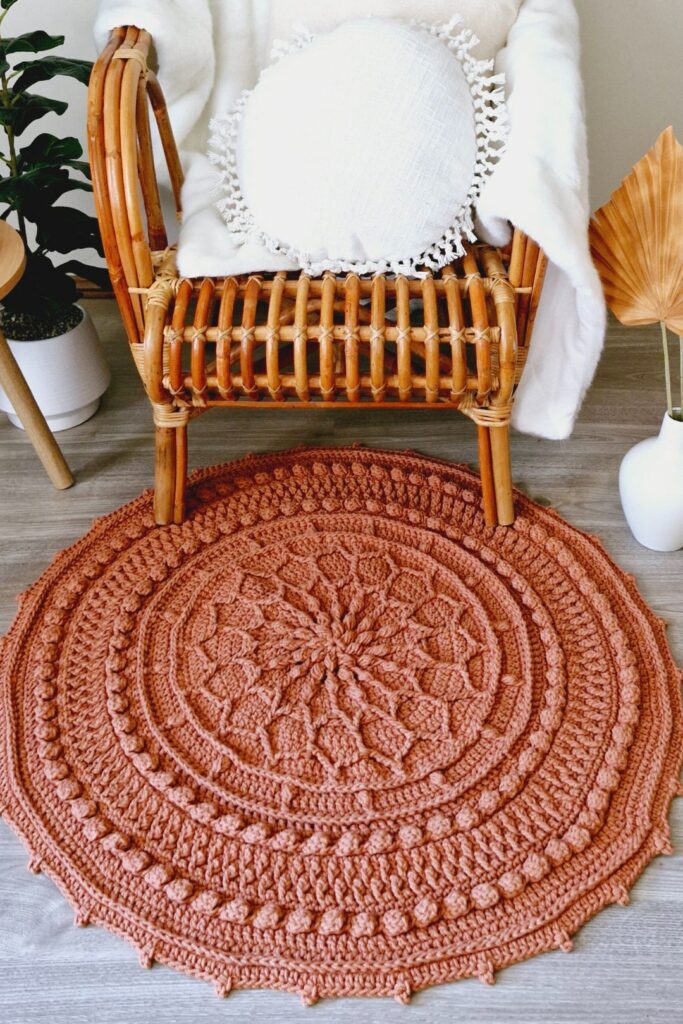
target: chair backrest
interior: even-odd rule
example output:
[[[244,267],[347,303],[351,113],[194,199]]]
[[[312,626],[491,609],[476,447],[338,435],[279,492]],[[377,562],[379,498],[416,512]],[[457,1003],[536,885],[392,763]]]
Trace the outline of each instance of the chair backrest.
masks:
[[[327,31],[349,19],[371,15],[382,17],[397,17],[433,23],[446,22],[457,13],[462,16],[463,26],[471,29],[481,39],[476,55],[483,58],[494,57],[505,43],[509,32],[517,17],[522,0],[336,0],[332,3],[321,0],[271,0],[271,44],[278,39],[287,39],[296,23],[304,24],[313,32]]]
[[[94,67],[90,83],[88,102],[88,143],[96,208],[112,284],[131,343],[140,343],[144,332],[144,294],[155,279],[155,261],[168,246],[154,161],[149,111],[151,107],[162,144],[179,218],[181,214],[181,194],[183,171],[168,115],[167,106],[156,76],[147,64],[152,40],[147,32],[132,27],[115,30]]]

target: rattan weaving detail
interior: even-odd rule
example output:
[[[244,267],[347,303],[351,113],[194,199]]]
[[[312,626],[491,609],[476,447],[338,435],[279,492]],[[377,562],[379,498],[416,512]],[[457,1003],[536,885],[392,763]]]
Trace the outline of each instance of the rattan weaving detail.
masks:
[[[671,852],[667,815],[677,788],[683,745],[679,672],[666,649],[665,629],[597,543],[518,494],[518,518],[511,529],[486,527],[477,480],[469,471],[409,455],[352,450],[310,450],[256,458],[196,474],[190,483],[188,519],[182,526],[156,529],[149,493],[97,523],[77,545],[62,554],[22,599],[16,621],[1,648],[0,810],[31,849],[31,869],[47,871],[75,906],[77,923],[101,923],[135,943],[146,966],[157,960],[212,981],[221,995],[236,987],[274,987],[299,992],[307,1003],[326,995],[392,995],[404,1002],[416,988],[474,975],[489,983],[500,967],[551,948],[571,949],[571,935],[603,905],[627,901],[630,886],[654,855]]]

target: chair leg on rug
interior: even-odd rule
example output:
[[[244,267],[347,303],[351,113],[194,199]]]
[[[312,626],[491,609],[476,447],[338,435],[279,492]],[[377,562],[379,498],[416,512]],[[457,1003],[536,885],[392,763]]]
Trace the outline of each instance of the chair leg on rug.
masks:
[[[174,520],[174,515],[176,480],[176,428],[155,427],[156,446],[154,512],[156,524],[160,526],[166,526],[172,524]]]
[[[482,486],[483,506],[486,524],[493,527],[498,525],[497,503],[493,472],[491,429],[478,424],[479,459],[480,465],[480,474]]]
[[[175,429],[175,477],[173,522],[178,525],[182,525],[186,515],[186,500],[188,465],[188,429],[186,424]]]
[[[515,521],[515,513],[512,486],[511,457],[510,450],[510,432],[509,425],[496,427],[491,429],[491,443],[494,481],[496,497],[498,522],[502,526],[512,526]]]

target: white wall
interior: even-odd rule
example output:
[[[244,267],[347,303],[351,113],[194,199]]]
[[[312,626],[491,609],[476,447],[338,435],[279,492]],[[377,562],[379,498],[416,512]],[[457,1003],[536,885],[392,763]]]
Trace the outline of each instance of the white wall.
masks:
[[[683,0],[575,0],[582,19],[585,76],[587,91],[594,206],[602,204],[634,163],[651,146],[662,129],[673,123],[683,142]],[[94,56],[91,27],[98,0],[20,0],[6,18],[5,30],[9,35],[35,28],[66,36],[65,54],[89,59]],[[80,84],[62,81],[45,86],[44,92],[70,100],[70,110],[61,118],[51,117],[42,122],[40,130],[57,130],[85,138],[85,90]]]
[[[592,188],[594,207],[604,203],[633,165],[653,144],[661,131],[672,123],[683,143],[683,0],[576,0],[582,23],[592,174]]]

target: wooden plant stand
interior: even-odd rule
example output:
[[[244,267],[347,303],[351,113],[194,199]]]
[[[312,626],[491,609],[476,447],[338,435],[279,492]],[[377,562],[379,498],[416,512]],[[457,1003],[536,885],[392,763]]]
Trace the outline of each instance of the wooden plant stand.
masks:
[[[65,490],[73,485],[74,479],[61,451],[10,349],[4,334],[0,329],[0,382],[33,447],[54,487],[59,490]],[[16,231],[4,221],[0,221],[0,300],[10,293],[22,278],[26,264],[26,255],[22,239]]]
[[[477,425],[485,516],[491,526],[514,523],[509,428],[515,390],[521,379],[545,276],[546,258],[538,246],[518,229],[507,251],[474,244],[465,257],[441,272],[421,280],[379,275],[371,278],[327,274],[317,280],[300,273],[263,274],[223,279],[189,280],[177,276],[174,247],[168,246],[152,152],[150,106],[161,138],[179,218],[183,174],[159,82],[148,64],[151,36],[135,28],[115,29],[94,68],[89,95],[89,147],[97,209],[112,281],[134,359],[153,408],[156,437],[155,515],[160,526],[184,521],[187,472],[187,430],[190,420],[215,408],[386,408],[458,410]]]

